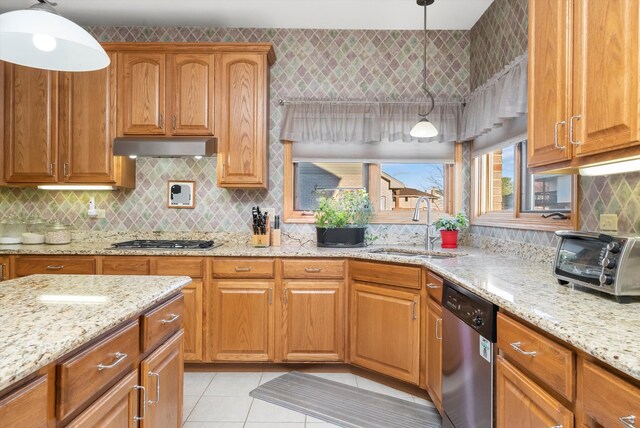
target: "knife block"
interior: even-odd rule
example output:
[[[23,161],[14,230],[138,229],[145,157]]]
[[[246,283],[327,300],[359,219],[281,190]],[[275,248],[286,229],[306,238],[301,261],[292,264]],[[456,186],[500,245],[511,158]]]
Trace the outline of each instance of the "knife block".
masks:
[[[260,234],[256,234],[252,233],[251,238],[251,243],[253,247],[270,247],[270,240],[271,228],[269,222],[267,222],[266,233],[265,235]]]

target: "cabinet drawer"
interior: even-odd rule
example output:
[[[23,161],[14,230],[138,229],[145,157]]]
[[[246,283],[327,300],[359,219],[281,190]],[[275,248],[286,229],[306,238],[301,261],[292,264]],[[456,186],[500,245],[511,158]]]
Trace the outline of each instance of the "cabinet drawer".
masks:
[[[213,278],[274,278],[274,259],[242,258],[217,258],[213,260]]]
[[[426,272],[426,279],[427,291],[430,297],[437,302],[441,304],[442,303],[443,285],[443,279],[436,275],[431,272]]]
[[[574,390],[574,384],[575,362],[574,353],[561,345],[541,335],[529,328],[499,312],[497,323],[497,337],[498,346],[509,359],[518,363],[532,374],[568,400],[573,402]]]
[[[150,259],[146,257],[125,256],[127,257],[104,257],[102,265],[102,273],[106,275],[150,275]]]
[[[393,264],[364,262],[360,261],[353,261],[350,266],[351,275],[352,279],[367,282],[417,289],[421,288],[421,267],[406,266]]]
[[[139,323],[135,321],[108,336],[79,354],[59,364],[57,368],[57,415],[59,419],[64,419],[82,405],[104,389],[106,385],[118,378],[125,372],[131,369],[139,354]]]
[[[149,312],[145,313],[142,317],[142,351],[146,352],[154,348],[165,339],[178,331],[181,327],[184,315],[184,296],[181,294]]]
[[[47,427],[48,421],[47,409],[48,405],[48,382],[46,376],[41,376],[22,387],[0,400],[0,426],[5,427],[19,427],[23,428],[38,427]]]
[[[193,278],[202,278],[204,275],[204,267],[205,259],[198,257],[158,257],[156,260],[156,269],[155,273],[158,275],[176,275],[183,276],[181,275],[189,276]]]
[[[283,277],[292,279],[301,278],[315,278],[340,279],[344,278],[345,266],[345,260],[309,259],[302,259],[300,260],[283,260]]]
[[[95,259],[92,257],[75,256],[71,257],[49,256],[16,256],[15,263],[15,267],[16,277],[25,276],[33,274],[95,274]]]
[[[601,426],[607,427],[612,426],[626,426],[621,422],[630,416],[635,416],[636,426],[640,420],[640,389],[602,368],[588,361],[584,361],[582,374],[583,378],[582,389],[584,412],[590,422],[595,421]]]

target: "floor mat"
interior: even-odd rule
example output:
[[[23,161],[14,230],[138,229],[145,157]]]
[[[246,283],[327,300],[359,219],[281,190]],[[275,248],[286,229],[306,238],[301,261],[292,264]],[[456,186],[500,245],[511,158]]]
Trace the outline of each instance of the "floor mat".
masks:
[[[323,420],[342,427],[353,428],[363,427],[370,428],[440,428],[442,424],[441,416],[435,408],[407,401],[343,384],[300,372],[290,372],[263,384],[251,392],[250,396]]]

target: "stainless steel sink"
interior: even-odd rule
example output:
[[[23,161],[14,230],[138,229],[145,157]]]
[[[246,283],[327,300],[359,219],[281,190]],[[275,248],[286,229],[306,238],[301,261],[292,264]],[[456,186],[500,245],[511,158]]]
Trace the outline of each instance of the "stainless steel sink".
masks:
[[[411,258],[436,259],[445,259],[457,257],[461,254],[454,253],[438,252],[433,252],[417,250],[406,250],[406,251],[398,249],[375,249],[368,252],[374,254],[397,256]]]

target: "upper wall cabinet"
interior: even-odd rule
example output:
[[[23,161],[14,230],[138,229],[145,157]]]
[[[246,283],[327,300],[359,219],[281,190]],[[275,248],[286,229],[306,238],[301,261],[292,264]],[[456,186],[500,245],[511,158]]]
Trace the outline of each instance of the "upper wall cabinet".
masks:
[[[603,0],[599,1],[577,0],[530,0],[529,5],[529,166],[542,170],[575,171],[576,167],[640,154],[639,127],[638,83],[640,76],[638,58],[639,8],[636,0]]]
[[[115,107],[116,99],[115,76],[115,56],[111,54],[112,66],[102,70],[79,73],[59,73],[5,63],[5,96],[4,177],[7,184],[75,183],[90,184],[107,184],[123,187],[135,187],[135,164],[127,158],[114,157],[112,153],[112,142],[115,135]]]
[[[136,52],[126,52],[119,55],[120,68],[119,77],[120,101],[118,105],[119,135],[144,135],[209,136],[214,135],[214,94],[215,54]]]

